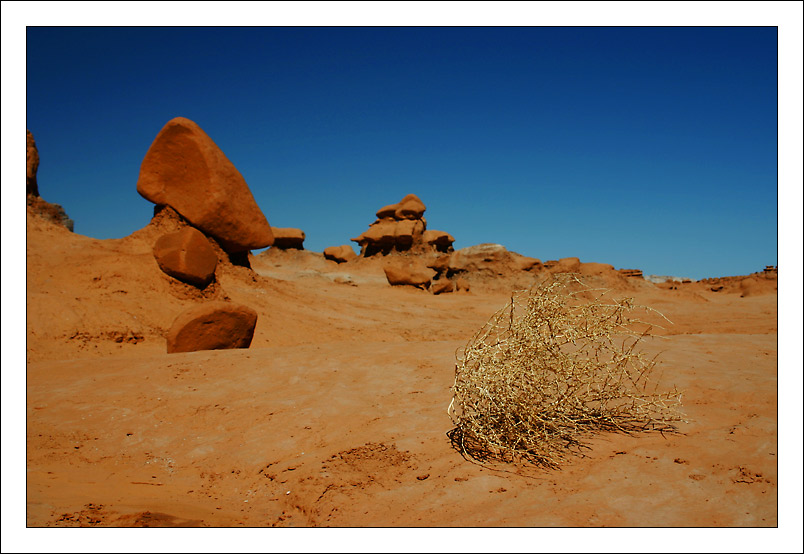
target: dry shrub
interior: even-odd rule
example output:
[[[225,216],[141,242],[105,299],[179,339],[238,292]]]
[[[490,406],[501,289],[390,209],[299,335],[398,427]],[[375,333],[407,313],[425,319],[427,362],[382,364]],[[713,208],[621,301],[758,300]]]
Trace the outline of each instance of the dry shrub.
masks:
[[[648,358],[637,348],[654,326],[631,316],[637,308],[659,313],[634,303],[630,298],[614,300],[606,290],[590,288],[577,275],[564,273],[551,276],[527,290],[514,293],[510,303],[496,313],[457,355],[454,395],[448,411],[455,426],[449,433],[453,446],[475,460],[523,461],[556,469],[568,454],[580,454],[585,445],[583,440],[598,431],[616,431],[628,433],[647,430],[674,431],[676,422],[685,421],[679,411],[681,394],[676,390],[661,392],[651,374],[658,362],[657,357]]]

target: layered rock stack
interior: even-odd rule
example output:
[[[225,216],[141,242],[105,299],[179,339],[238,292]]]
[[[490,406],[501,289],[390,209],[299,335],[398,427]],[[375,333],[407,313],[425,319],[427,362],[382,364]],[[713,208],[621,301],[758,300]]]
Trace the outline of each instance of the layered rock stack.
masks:
[[[272,247],[283,250],[287,250],[291,249],[300,250],[304,249],[303,244],[306,237],[305,233],[301,229],[293,228],[283,228],[271,227],[274,240]]]
[[[634,278],[643,278],[643,274],[642,270],[638,269],[619,269],[618,272],[625,277]]]
[[[169,121],[156,136],[141,164],[137,188],[139,194],[155,204],[155,215],[167,209],[178,214],[183,226],[180,231],[161,235],[153,246],[153,253],[159,268],[166,274],[184,283],[203,289],[212,284],[219,261],[218,252],[235,264],[248,266],[249,250],[268,247],[275,244],[274,232],[260,209],[243,177],[220,149],[198,125],[189,119],[178,117]],[[227,348],[249,348],[255,329],[258,314],[249,307],[226,302],[208,302],[190,308],[176,317],[166,337],[168,353]],[[299,230],[276,229],[280,248],[302,248],[304,233]]]
[[[73,220],[69,218],[62,206],[52,203],[46,201],[40,197],[37,179],[37,173],[40,161],[38,150],[33,135],[30,130],[26,130],[26,203],[33,213],[53,223],[63,226],[72,232],[74,229],[74,224]]]
[[[454,239],[450,234],[442,231],[427,230],[427,222],[423,215],[427,208],[419,197],[414,194],[408,194],[398,203],[386,206],[376,212],[377,219],[360,236],[350,239],[359,245],[361,249],[361,256],[368,257],[377,254],[387,255],[393,252],[426,252],[430,251],[451,252]]]

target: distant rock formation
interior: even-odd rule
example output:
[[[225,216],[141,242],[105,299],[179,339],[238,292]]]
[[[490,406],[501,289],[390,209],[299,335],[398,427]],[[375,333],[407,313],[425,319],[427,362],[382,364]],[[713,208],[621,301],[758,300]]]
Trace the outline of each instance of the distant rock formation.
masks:
[[[488,276],[501,276],[516,271],[539,271],[542,267],[541,262],[537,259],[524,256],[507,250],[503,245],[491,243],[485,243],[458,250],[452,253],[449,259],[448,269],[450,274],[460,274],[464,273],[475,274],[484,274]]]
[[[301,229],[293,228],[283,228],[271,227],[272,233],[274,237],[273,247],[281,249],[292,249],[303,250],[303,243],[305,239],[305,234]]]
[[[30,130],[26,130],[27,134],[26,159],[27,163],[26,176],[26,188],[27,194],[39,197],[37,179],[37,174],[39,163],[39,156],[33,135]]]
[[[205,235],[196,229],[188,226],[177,232],[165,234],[158,239],[153,249],[154,255],[161,270],[168,275],[181,281],[203,289],[213,280],[218,258]]]
[[[153,203],[172,207],[196,228],[215,239],[229,254],[238,254],[273,245],[274,239],[269,222],[256,203],[250,190],[242,176],[220,149],[200,127],[189,119],[178,117],[169,121],[156,136],[142,162],[137,187],[139,194]]]
[[[643,278],[643,274],[642,270],[638,269],[619,269],[618,272],[625,277],[634,278]]]
[[[27,136],[26,141],[26,204],[30,208],[31,212],[53,223],[63,226],[72,232],[74,229],[74,224],[73,220],[69,218],[62,206],[58,204],[50,203],[41,198],[39,192],[37,178],[37,173],[39,165],[39,154],[31,131],[26,129]]]
[[[427,289],[430,285],[431,281],[436,274],[433,270],[427,267],[424,261],[416,258],[400,258],[389,261],[383,268],[389,283],[393,286],[407,285],[423,289]]]
[[[328,247],[324,249],[323,254],[326,259],[334,261],[338,263],[344,263],[357,258],[357,256],[350,245],[346,244],[346,245]]]
[[[408,194],[399,203],[386,206],[376,212],[377,220],[369,226],[367,230],[357,237],[350,239],[359,245],[361,249],[361,256],[368,257],[377,254],[387,255],[393,252],[426,252],[433,251],[450,252],[455,239],[448,233],[440,231],[427,231],[427,223],[423,215],[426,210],[424,203],[414,194]]]
[[[252,341],[257,319],[257,312],[249,307],[228,302],[214,301],[192,307],[179,315],[172,324],[166,339],[168,353],[239,348],[248,348]]]

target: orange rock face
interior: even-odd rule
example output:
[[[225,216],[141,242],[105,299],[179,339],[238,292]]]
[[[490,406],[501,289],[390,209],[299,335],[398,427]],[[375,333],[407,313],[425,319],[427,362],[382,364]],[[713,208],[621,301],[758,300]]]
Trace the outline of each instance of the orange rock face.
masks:
[[[453,281],[449,279],[443,278],[432,282],[430,286],[430,291],[435,295],[452,292],[455,290],[455,285]]]
[[[39,163],[39,154],[32,134],[29,129],[27,131],[26,160],[27,164],[26,173],[26,192],[35,196],[39,196],[37,180],[36,176]]]
[[[339,263],[343,263],[356,258],[357,256],[350,245],[343,245],[339,246],[326,247],[323,252],[325,258]]]
[[[153,203],[172,207],[197,228],[216,239],[227,252],[235,253],[272,246],[274,239],[271,228],[265,216],[257,205],[250,190],[243,177],[215,143],[198,125],[188,119],[179,117],[168,122],[154,140],[141,165],[137,189],[138,193]]]
[[[180,231],[164,235],[157,240],[153,250],[157,262],[162,271],[175,278],[201,288],[206,287],[213,279],[218,259],[208,240],[203,233],[192,227],[186,227]]]
[[[273,227],[271,228],[274,238],[273,247],[283,249],[295,249],[302,250],[304,241],[306,236],[304,232],[300,229],[294,228],[280,228]]]
[[[241,348],[249,348],[253,337],[257,319],[257,312],[247,306],[217,301],[202,304],[189,309],[178,316],[169,330],[166,341],[168,353]]]
[[[407,285],[425,289],[430,285],[431,279],[435,276],[435,271],[427,267],[423,261],[411,259],[412,260],[397,260],[388,264],[383,268],[388,281],[392,286]]]

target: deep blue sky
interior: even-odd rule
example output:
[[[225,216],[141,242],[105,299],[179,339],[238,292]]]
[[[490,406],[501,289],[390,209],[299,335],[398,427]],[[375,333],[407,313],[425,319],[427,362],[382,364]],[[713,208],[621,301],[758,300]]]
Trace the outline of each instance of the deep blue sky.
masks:
[[[75,223],[75,232],[98,238],[121,238],[149,223],[153,206],[135,192],[139,166],[155,135],[170,118],[184,115],[200,125],[241,172],[271,225],[304,229],[310,251],[350,242],[374,220],[374,211],[412,191],[425,201],[429,228],[451,232],[456,249],[489,241],[543,260],[572,256],[658,274],[698,278],[752,273],[777,262],[777,29],[773,27],[638,27],[268,28],[77,28],[29,27],[27,31],[27,126],[35,136],[41,160],[38,178],[41,196],[62,205]]]

